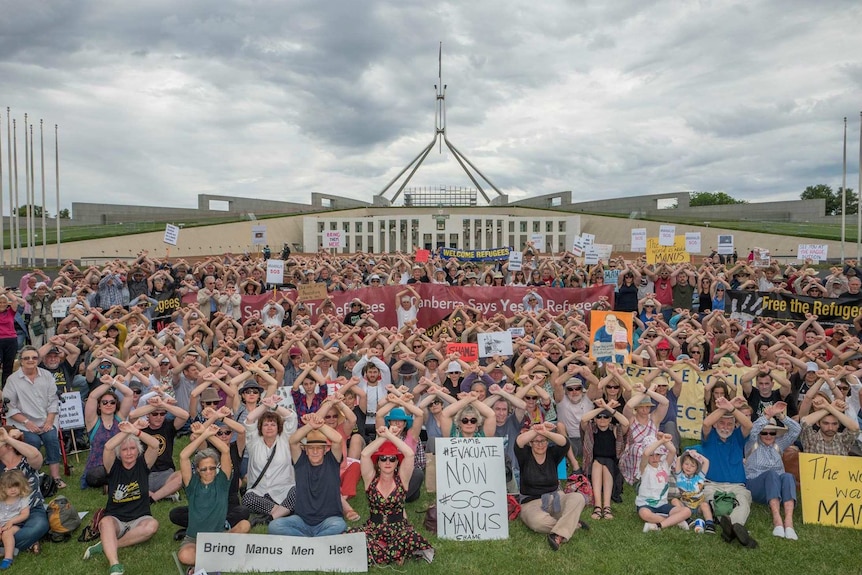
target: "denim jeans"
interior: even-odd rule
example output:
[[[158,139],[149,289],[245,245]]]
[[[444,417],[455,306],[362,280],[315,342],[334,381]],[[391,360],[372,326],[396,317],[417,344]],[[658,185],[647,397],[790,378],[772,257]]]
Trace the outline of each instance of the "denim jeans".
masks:
[[[320,523],[313,526],[308,524],[297,515],[293,515],[286,517],[278,518],[272,521],[268,527],[268,533],[274,535],[278,535],[304,537],[318,537],[342,534],[346,529],[346,524],[343,518],[339,516],[328,517]]]
[[[46,432],[37,434],[27,431],[23,431],[23,441],[28,444],[38,449],[44,445],[45,449],[45,463],[50,464],[59,463],[61,458],[61,454],[57,428],[53,428]]]
[[[46,511],[43,506],[38,508],[31,508],[29,518],[20,526],[20,530],[15,535],[15,547],[21,551],[25,551],[38,541],[48,532],[49,524]]]

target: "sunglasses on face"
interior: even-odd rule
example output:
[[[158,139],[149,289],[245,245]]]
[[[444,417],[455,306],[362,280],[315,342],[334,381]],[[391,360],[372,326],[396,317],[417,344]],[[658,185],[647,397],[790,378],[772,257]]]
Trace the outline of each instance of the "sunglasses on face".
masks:
[[[398,458],[396,455],[382,455],[377,458],[381,462],[388,462],[392,463],[397,462]]]
[[[202,467],[198,468],[198,472],[200,473],[207,472],[213,472],[219,469],[217,466],[205,466],[207,467]]]
[[[610,416],[607,414],[600,414],[596,416],[596,419],[610,419]]]
[[[259,394],[260,392],[259,390],[255,389],[248,389],[241,392],[244,394]]]
[[[329,414],[325,416],[324,419],[329,420],[334,419],[338,419],[338,415],[336,414]]]
[[[133,391],[133,394],[138,395],[142,394],[142,390],[135,389],[131,391]]]
[[[762,436],[776,436],[778,432],[774,431],[763,431],[759,434]]]
[[[167,414],[166,413],[165,411],[155,412],[155,411],[150,413],[151,416],[159,417],[163,417]]]
[[[217,436],[229,436],[232,434],[231,430],[221,430],[216,433]]]
[[[443,401],[439,399],[436,399],[431,402],[431,405],[442,405],[443,403]]]
[[[207,401],[202,403],[204,404],[202,405],[209,406],[218,405],[219,401]]]
[[[534,401],[538,400],[538,396],[532,395],[534,396],[525,396],[524,399],[526,400],[530,400]]]
[[[579,386],[573,386],[565,388],[568,391],[582,391],[583,389],[583,387]]]
[[[114,400],[104,400],[100,402],[102,406],[111,405],[116,405],[117,402]]]
[[[477,424],[479,419],[475,418],[461,418],[461,423],[465,425],[468,424]]]
[[[608,389],[620,389],[620,386],[618,385],[609,385],[605,387]]]

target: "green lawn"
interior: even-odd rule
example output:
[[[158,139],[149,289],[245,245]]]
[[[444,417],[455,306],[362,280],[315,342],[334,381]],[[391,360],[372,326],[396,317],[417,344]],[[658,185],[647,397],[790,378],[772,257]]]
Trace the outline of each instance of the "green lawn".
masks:
[[[590,531],[580,531],[556,553],[550,550],[544,536],[529,531],[518,521],[510,523],[510,540],[468,543],[441,541],[426,533],[437,549],[433,564],[417,561],[393,569],[395,573],[478,575],[568,574],[574,572],[644,574],[662,573],[691,575],[705,572],[716,573],[840,575],[862,572],[862,531],[803,525],[799,508],[796,520],[800,540],[796,542],[772,538],[770,517],[765,507],[756,505],[748,522],[748,528],[761,545],[756,551],[724,543],[719,535],[699,535],[673,527],[665,532],[644,534],[634,511],[634,491],[627,485],[624,495],[624,504],[613,504],[616,519],[612,521],[591,521],[588,508],[583,516],[591,526]],[[17,558],[9,573],[81,575],[107,573],[108,567],[102,555],[85,562],[80,558],[86,546],[74,540],[61,544],[44,543],[41,556],[23,553]],[[150,542],[119,552],[129,575],[144,574],[169,575],[177,572],[171,555],[179,546],[172,538],[175,528],[167,519],[172,502],[162,502],[153,506],[154,514],[161,524],[159,534]],[[77,486],[86,453],[82,453],[65,494],[80,511],[91,511],[105,503],[101,490],[80,491]],[[432,499],[427,493],[421,500],[408,506],[410,519],[421,531],[422,512]],[[366,519],[368,510],[362,495],[355,499],[354,506]],[[254,531],[264,533],[266,528],[258,527]],[[178,442],[177,453],[185,443]]]

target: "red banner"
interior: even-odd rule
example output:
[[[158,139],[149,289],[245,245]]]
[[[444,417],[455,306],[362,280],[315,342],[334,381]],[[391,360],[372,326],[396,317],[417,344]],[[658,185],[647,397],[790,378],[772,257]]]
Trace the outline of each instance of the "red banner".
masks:
[[[411,285],[421,297],[422,305],[417,318],[419,327],[431,326],[445,318],[459,308],[461,304],[478,309],[486,318],[501,312],[506,318],[523,311],[523,298],[529,288],[521,287],[463,287],[421,283]],[[345,292],[332,292],[330,296],[336,308],[335,316],[342,318],[350,311],[349,303],[357,297],[366,304],[366,309],[382,327],[395,327],[397,323],[395,308],[397,293],[403,290],[404,285],[371,287]],[[543,298],[545,309],[555,315],[573,310],[588,312],[600,297],[605,297],[613,305],[613,286],[604,285],[590,288],[551,288],[545,287],[533,288]],[[254,296],[242,295],[243,321],[256,311],[260,311],[272,297],[272,292]],[[312,316],[316,316],[322,299],[303,302]],[[184,304],[196,302],[196,294],[188,294],[183,299]],[[296,290],[286,290],[282,292],[291,299],[296,299]]]

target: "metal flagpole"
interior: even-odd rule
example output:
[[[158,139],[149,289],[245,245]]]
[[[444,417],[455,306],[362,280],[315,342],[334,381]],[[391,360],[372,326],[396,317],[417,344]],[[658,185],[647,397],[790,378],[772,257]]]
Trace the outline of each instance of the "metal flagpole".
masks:
[[[847,119],[845,116],[844,121],[843,159],[843,172],[841,201],[841,263],[844,264],[845,258],[846,217],[846,164],[847,132]]]
[[[26,204],[25,205],[25,221],[26,251],[24,255],[28,267],[32,266],[31,241],[30,229],[32,214],[32,205],[30,185],[30,168],[29,141],[28,128],[29,124],[28,113],[24,114],[24,145],[25,163],[24,167]]]
[[[61,259],[61,239],[60,220],[59,216],[60,210],[60,195],[59,172],[58,134],[58,125],[55,123],[55,170],[56,192],[57,217],[56,220],[56,234],[57,256],[58,265],[60,265]]]
[[[35,210],[35,200],[34,169],[33,124],[29,123],[29,155],[30,161],[29,170],[30,202],[28,213],[30,222],[30,237],[28,240],[29,250],[28,248],[29,266],[35,266]]]
[[[9,244],[10,248],[10,264],[14,261],[12,259],[14,244],[13,206],[12,197],[13,192],[12,171],[12,157],[11,122],[10,118],[11,114],[10,107],[7,107],[7,164],[8,168],[9,198],[10,215],[9,220],[10,240]]]
[[[2,125],[0,125],[0,266],[5,266],[5,243],[4,232],[3,209],[3,176],[2,169],[3,171],[2,150]],[[0,122],[2,122],[2,117],[0,117]]]
[[[45,176],[44,159],[44,145],[43,120],[40,118],[40,153],[41,185],[42,207],[42,232],[43,236],[42,243],[42,265],[43,267],[47,266],[47,246],[46,219],[47,215],[46,204]]]
[[[857,196],[857,264],[858,266],[861,259],[862,261],[862,112],[860,112],[860,143],[859,156],[858,173]]]
[[[14,220],[16,229],[15,234],[15,266],[20,266],[20,251],[21,247],[20,236],[20,220],[18,208],[19,200],[18,158],[17,157],[17,119],[13,119],[14,165],[14,177],[15,199],[14,205],[15,207],[15,216]]]

